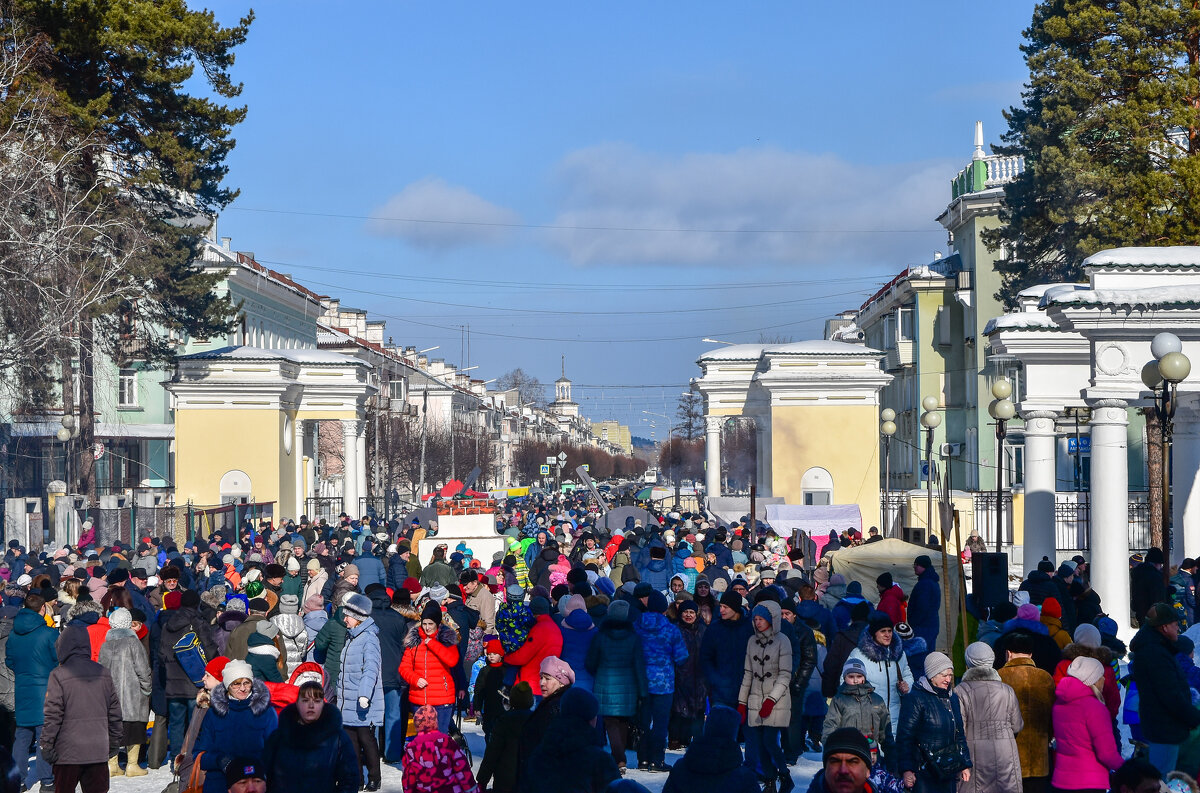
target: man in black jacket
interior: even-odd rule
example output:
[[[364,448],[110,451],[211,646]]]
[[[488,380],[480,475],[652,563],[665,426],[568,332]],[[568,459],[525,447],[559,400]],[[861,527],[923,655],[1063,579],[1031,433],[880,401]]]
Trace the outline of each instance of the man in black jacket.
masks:
[[[1152,604],[1167,601],[1166,585],[1162,573],[1164,558],[1161,548],[1153,547],[1145,554],[1145,560],[1131,571],[1131,603],[1133,611],[1139,622],[1143,622],[1148,610]]]
[[[859,639],[866,628],[871,608],[869,602],[862,602],[854,605],[851,612],[851,625],[836,635],[830,644],[823,669],[822,682],[822,695],[828,698],[834,696],[841,681],[841,669],[851,652],[857,647]]]
[[[1158,602],[1148,608],[1139,630],[1131,642],[1130,648],[1134,655],[1133,676],[1139,695],[1139,718],[1144,738],[1148,744],[1148,760],[1164,774],[1175,769],[1180,746],[1188,737],[1191,730],[1200,725],[1200,711],[1192,705],[1190,689],[1176,658],[1176,643],[1180,632],[1179,615],[1170,604]]]
[[[788,598],[781,603],[782,627],[792,641],[792,654],[794,667],[790,685],[793,703],[790,721],[784,743],[785,757],[789,765],[794,765],[805,748],[804,710],[803,705],[811,675],[815,669],[817,657],[817,643],[812,630],[802,621],[798,621],[796,613],[797,605],[794,600]]]

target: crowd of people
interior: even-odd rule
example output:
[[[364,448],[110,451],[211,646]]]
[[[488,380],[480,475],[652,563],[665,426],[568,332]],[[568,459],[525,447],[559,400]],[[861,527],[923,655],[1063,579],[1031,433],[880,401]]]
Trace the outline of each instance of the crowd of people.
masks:
[[[439,541],[437,524],[359,519],[248,524],[178,545],[171,536],[101,544],[90,526],[77,545],[33,554],[11,541],[0,567],[0,740],[11,750],[7,789],[99,793],[117,776],[136,777],[169,765],[181,793],[380,790],[383,763],[401,769],[404,789],[416,793],[592,793],[641,790],[628,766],[663,777],[667,793],[785,793],[795,788],[792,771],[804,753],[820,753],[823,767],[807,788],[814,793],[1116,791],[1197,791],[1191,778],[1200,762],[1200,672],[1192,658],[1196,563],[1188,559],[1168,577],[1155,550],[1134,561],[1130,579],[1137,633],[1127,649],[1091,588],[1085,559],[1040,564],[1010,599],[986,609],[971,601],[972,635],[964,638],[959,665],[941,650],[943,588],[929,548],[913,547],[908,592],[886,571],[869,588],[837,571],[840,550],[881,540],[876,529],[792,543],[749,517],[723,525],[706,514],[649,512],[610,531],[583,495],[502,502],[496,524],[505,548],[486,559]],[[486,743],[481,757],[471,757],[462,720],[476,721]]]

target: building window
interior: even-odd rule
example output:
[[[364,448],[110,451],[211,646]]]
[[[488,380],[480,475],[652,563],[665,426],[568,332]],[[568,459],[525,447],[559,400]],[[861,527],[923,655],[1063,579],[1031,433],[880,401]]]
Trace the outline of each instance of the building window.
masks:
[[[118,379],[118,408],[133,408],[138,407],[137,380],[137,371],[134,369],[120,369]]]
[[[406,397],[405,379],[396,379],[388,382],[389,399],[404,401]]]
[[[912,341],[914,338],[913,321],[913,305],[905,305],[900,307],[899,312],[899,339],[905,341]]]

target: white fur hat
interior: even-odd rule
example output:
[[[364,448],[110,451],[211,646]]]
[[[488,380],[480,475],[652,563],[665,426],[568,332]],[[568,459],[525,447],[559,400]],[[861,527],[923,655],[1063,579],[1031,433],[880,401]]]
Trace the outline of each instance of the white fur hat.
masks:
[[[254,679],[253,670],[247,662],[235,659],[226,664],[222,673],[222,683],[227,687],[241,679]]]

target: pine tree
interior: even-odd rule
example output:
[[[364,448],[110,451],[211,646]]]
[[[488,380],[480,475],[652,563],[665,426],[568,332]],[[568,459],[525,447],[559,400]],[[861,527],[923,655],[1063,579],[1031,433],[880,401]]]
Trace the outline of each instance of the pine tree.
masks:
[[[1026,170],[1005,187],[1002,227],[984,237],[991,246],[1007,251],[999,266],[1006,278],[1000,297],[1012,305],[1017,291],[1032,284],[1080,279],[1085,257],[1109,247],[1200,243],[1200,10],[1195,2],[1179,0],[1047,0],[1036,7],[1022,47],[1030,73],[1021,105],[1006,112],[1009,126],[996,153],[1024,155]]]
[[[237,195],[221,183],[227,171],[224,161],[233,146],[232,128],[245,117],[246,108],[221,103],[239,96],[242,87],[229,78],[235,48],[244,42],[253,17],[252,11],[234,27],[221,27],[211,12],[190,10],[184,0],[13,0],[0,8],[2,26],[44,42],[50,53],[3,96],[4,117],[53,106],[56,127],[75,156],[67,180],[84,196],[83,215],[105,232],[88,235],[81,250],[73,251],[65,265],[84,285],[100,271],[120,276],[108,299],[93,302],[80,311],[76,326],[64,329],[63,358],[78,355],[80,387],[80,479],[86,492],[94,492],[93,458],[94,360],[103,350],[122,363],[132,357],[152,363],[170,363],[183,336],[219,336],[232,328],[235,305],[212,291],[222,274],[207,274],[193,265],[211,218]],[[196,68],[201,70],[209,97],[190,93]],[[70,400],[70,373],[63,371],[63,398]]]

